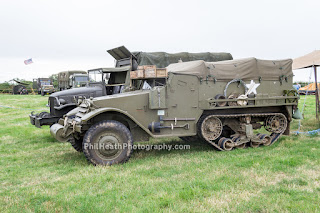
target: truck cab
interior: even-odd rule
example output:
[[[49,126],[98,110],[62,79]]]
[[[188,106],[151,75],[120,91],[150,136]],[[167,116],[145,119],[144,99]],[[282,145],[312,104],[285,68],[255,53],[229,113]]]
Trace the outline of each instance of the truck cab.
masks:
[[[58,90],[60,91],[73,88],[84,86],[86,85],[88,77],[87,78],[87,73],[86,71],[78,70],[70,70],[68,71],[63,71],[58,73]]]
[[[72,87],[70,88],[75,88],[84,87],[88,84],[89,80],[89,79],[87,74],[75,74],[71,76],[70,75],[69,84]]]
[[[110,95],[120,93],[124,90],[126,86],[129,86],[130,82],[130,72],[127,71],[132,70],[130,66],[122,66],[124,67],[108,68],[103,68],[93,69],[88,71],[89,81],[89,85],[92,86],[97,86],[101,87],[102,96],[106,95]]]

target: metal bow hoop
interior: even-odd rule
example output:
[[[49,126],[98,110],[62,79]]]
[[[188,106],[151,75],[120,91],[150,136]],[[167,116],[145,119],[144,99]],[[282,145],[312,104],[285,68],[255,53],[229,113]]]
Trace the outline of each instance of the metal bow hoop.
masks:
[[[238,82],[240,84],[244,87],[245,91],[245,94],[248,90],[248,89],[245,84],[243,80],[239,79],[234,79],[230,81],[229,81],[226,86],[224,92],[224,96],[227,97],[227,90],[230,84]]]

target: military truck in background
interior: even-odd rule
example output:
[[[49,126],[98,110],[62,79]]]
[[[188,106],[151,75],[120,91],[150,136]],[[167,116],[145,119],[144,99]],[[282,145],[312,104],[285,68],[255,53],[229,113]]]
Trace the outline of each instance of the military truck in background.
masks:
[[[80,87],[84,87],[87,85],[88,81],[88,76],[86,71],[74,70],[72,71],[63,71],[58,73],[58,90],[60,91],[73,88]]]
[[[288,135],[290,130],[290,124],[297,111],[298,98],[297,91],[292,88],[292,60],[261,60],[254,58],[234,60],[215,62],[195,61],[171,64],[167,67],[168,75],[164,85],[148,86],[156,77],[143,77],[132,80],[132,85],[138,85],[135,91],[89,99],[78,100],[79,106],[71,111],[50,128],[51,133],[57,140],[64,141],[68,140],[78,151],[82,151],[89,162],[95,165],[109,165],[126,162],[132,153],[134,141],[146,141],[150,138],[180,137],[184,140],[194,139],[209,143],[218,150],[227,151],[237,148],[268,146],[277,141],[282,134]],[[269,133],[257,133],[262,127]]]
[[[41,95],[43,96],[49,94],[47,95],[54,93],[56,91],[53,85],[43,85],[41,88]]]
[[[51,94],[55,92],[55,90],[53,86],[53,80],[49,78],[36,78],[38,79],[33,79],[33,90],[39,94],[41,94],[43,97],[46,94]]]
[[[88,71],[89,82],[87,87],[75,88],[54,93],[49,97],[48,104],[50,108],[50,113],[46,112],[42,112],[38,114],[31,113],[30,118],[31,124],[39,128],[43,125],[51,125],[57,122],[60,118],[71,110],[78,106],[78,100],[116,94],[126,91],[131,91],[141,87],[142,80],[137,80],[134,85],[131,83],[130,76],[130,71],[137,70],[138,66],[142,66],[152,64],[158,67],[165,67],[174,61],[174,62],[178,62],[178,60],[194,60],[205,59],[211,61],[219,61],[232,59],[231,53],[184,53],[170,54],[162,52],[147,53],[143,52],[137,52],[131,53],[128,49],[123,46],[106,51],[117,61],[115,67],[111,68],[103,68],[93,69]]]

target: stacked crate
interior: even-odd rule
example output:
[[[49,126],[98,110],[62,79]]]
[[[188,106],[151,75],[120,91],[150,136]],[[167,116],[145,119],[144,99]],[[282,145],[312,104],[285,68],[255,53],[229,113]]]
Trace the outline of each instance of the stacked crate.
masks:
[[[167,77],[167,69],[165,68],[158,68],[154,65],[147,65],[143,66],[138,66],[138,69],[135,71],[131,71],[130,74],[130,78],[133,79],[138,79],[155,78],[163,78]]]

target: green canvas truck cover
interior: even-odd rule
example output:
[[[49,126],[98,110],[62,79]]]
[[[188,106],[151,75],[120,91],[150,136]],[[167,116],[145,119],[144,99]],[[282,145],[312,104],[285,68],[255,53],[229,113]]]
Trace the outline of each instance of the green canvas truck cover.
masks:
[[[222,61],[227,60],[231,60],[233,59],[231,54],[229,53],[214,53],[210,52],[198,53],[193,53],[185,52],[177,53],[155,52],[134,52],[133,55],[135,55],[137,59],[138,65],[155,65],[159,68],[163,68],[168,66],[170,64],[179,62],[180,59],[184,62],[199,60],[203,60],[209,62]]]
[[[174,73],[179,74],[194,75],[200,78],[205,78],[208,76],[214,77],[219,80],[230,80],[235,79],[252,80],[256,79],[257,80],[261,79],[264,80],[279,80],[280,77],[288,77],[293,75],[292,70],[292,59],[278,60],[263,60],[257,59],[252,57],[252,58],[214,62],[206,62],[202,60],[171,64],[167,67],[168,71]]]

